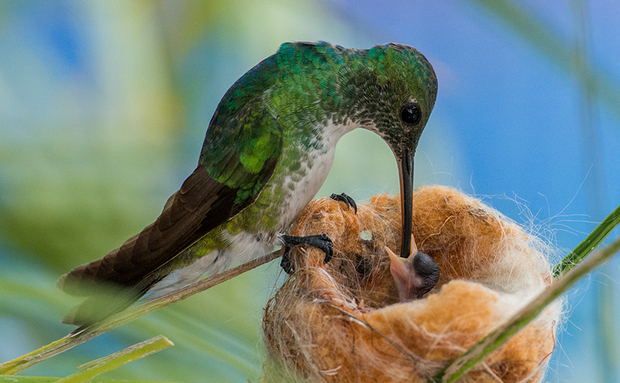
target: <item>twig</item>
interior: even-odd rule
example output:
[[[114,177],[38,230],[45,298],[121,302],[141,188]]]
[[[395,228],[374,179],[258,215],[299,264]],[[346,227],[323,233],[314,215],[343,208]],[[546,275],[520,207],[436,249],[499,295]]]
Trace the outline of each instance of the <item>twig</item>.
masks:
[[[281,249],[267,255],[195,283],[156,299],[152,300],[109,317],[78,332],[70,334],[39,349],[15,359],[0,364],[0,374],[12,375],[20,372],[40,362],[65,351],[97,336],[152,312],[215,286],[241,274],[273,260],[281,255]]]
[[[611,244],[605,248],[598,251],[584,261],[577,267],[568,272],[562,277],[555,280],[553,284],[549,286],[533,301],[515,315],[503,325],[496,329],[472,347],[434,377],[434,381],[444,383],[454,382],[461,378],[479,362],[488,355],[494,351],[531,321],[549,304],[567,290],[582,277],[606,261],[613,255],[620,250],[620,236]]]

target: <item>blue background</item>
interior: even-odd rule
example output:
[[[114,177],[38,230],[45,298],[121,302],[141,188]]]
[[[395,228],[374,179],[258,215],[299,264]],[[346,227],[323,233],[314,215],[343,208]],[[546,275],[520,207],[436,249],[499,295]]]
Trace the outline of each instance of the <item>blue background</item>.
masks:
[[[16,357],[66,334],[71,329],[58,321],[74,302],[53,287],[56,278],[74,266],[98,258],[149,223],[195,165],[208,122],[225,90],[242,74],[286,41],[327,41],[349,47],[364,48],[390,41],[412,45],[426,55],[438,73],[439,95],[416,156],[416,184],[445,184],[475,195],[547,240],[557,250],[554,261],[578,244],[620,201],[620,60],[620,3],[609,1],[459,0],[411,1],[327,0],[205,1],[1,1],[0,14],[0,362]],[[268,266],[114,331],[29,370],[28,374],[68,376],[77,364],[99,357],[163,332],[179,345],[114,372],[109,377],[194,381],[205,378],[238,381],[261,376],[260,316],[279,272],[277,265]],[[612,260],[567,293],[567,312],[546,380],[555,382],[616,381],[620,378],[618,349],[618,261]],[[398,192],[397,168],[387,146],[370,132],[356,131],[344,137],[338,147],[335,164],[319,195],[345,191],[360,202],[380,192]]]

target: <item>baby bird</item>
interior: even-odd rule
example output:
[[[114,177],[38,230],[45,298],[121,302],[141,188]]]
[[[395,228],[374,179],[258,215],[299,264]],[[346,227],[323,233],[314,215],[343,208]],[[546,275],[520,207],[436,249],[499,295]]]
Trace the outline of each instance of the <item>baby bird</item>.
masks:
[[[390,258],[390,271],[395,282],[400,302],[405,302],[421,298],[437,284],[440,274],[438,266],[429,255],[418,251],[412,234],[411,241],[411,251],[408,258],[403,258],[398,256],[387,247],[385,248]]]

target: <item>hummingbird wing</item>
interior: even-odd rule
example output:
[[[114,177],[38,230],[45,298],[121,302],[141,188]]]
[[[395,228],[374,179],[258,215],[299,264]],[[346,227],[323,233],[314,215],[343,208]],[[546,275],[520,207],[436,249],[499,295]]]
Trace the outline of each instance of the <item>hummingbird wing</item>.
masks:
[[[87,325],[126,308],[147,292],[151,286],[166,276],[165,265],[198,240],[254,202],[273,173],[282,149],[282,129],[276,118],[260,107],[248,103],[231,118],[214,119],[207,133],[198,166],[166,204],[160,216],[142,231],[102,258],[74,269],[60,278],[56,285],[70,295],[90,297],[63,319],[64,324]],[[101,286],[112,288],[101,293]]]

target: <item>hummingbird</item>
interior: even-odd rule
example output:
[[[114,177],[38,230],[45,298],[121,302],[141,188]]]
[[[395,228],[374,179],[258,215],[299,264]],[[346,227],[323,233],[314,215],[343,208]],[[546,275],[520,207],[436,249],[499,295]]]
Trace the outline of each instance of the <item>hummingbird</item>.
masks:
[[[316,194],[324,182],[332,165],[336,144],[343,135],[357,128],[373,131],[385,141],[395,156],[399,171],[402,214],[402,249],[410,249],[412,222],[412,200],[415,151],[436,99],[437,79],[431,64],[420,52],[410,46],[390,43],[366,49],[350,49],[327,43],[292,42],[282,44],[276,53],[266,58],[238,79],[224,95],[209,124],[196,168],[166,203],[160,216],[151,224],[100,259],[73,269],[58,280],[57,286],[66,293],[87,298],[63,319],[63,323],[85,327],[130,306],[140,298],[151,299],[179,289],[207,275],[215,274],[283,247],[287,250],[296,245],[307,244],[325,250],[325,263],[331,258],[332,242],[326,235],[295,237],[287,234],[304,208]],[[111,287],[115,293],[105,295],[98,292],[102,286]],[[281,266],[291,268],[284,256]]]

